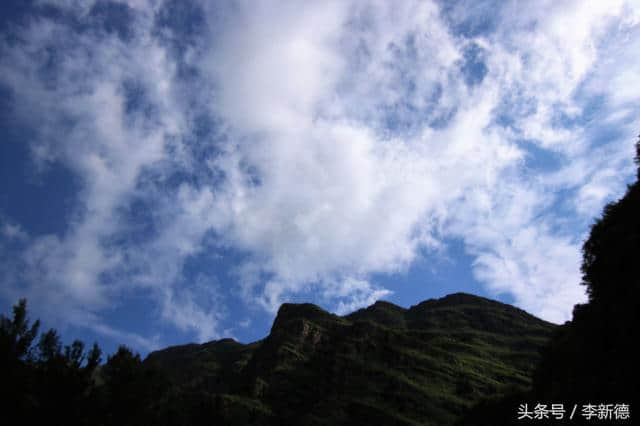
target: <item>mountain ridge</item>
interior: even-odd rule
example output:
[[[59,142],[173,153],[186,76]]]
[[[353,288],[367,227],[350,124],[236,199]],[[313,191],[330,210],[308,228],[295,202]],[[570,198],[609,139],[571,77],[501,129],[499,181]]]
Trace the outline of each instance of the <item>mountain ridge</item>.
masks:
[[[150,353],[144,362],[167,372],[172,382],[182,393],[216,402],[210,409],[217,419],[227,424],[347,424],[356,419],[388,424],[452,424],[462,411],[483,397],[503,394],[513,388],[524,389],[528,387],[541,350],[556,326],[510,305],[466,293],[456,293],[439,299],[429,299],[406,309],[384,300],[343,316],[338,316],[310,303],[280,305],[269,334],[264,339],[246,344],[227,338],[201,344],[175,346]]]
[[[393,309],[404,313],[427,306],[432,307],[433,305],[448,304],[452,301],[456,301],[458,305],[473,303],[471,304],[487,303],[505,306],[532,318],[554,326],[558,325],[539,318],[518,307],[495,300],[463,292],[456,292],[444,296],[440,298],[430,298],[406,308],[385,300],[378,300],[368,307],[364,307],[344,315],[333,314],[317,305],[309,302],[297,303],[288,302],[282,303],[276,314],[273,324],[274,325],[278,322],[278,318],[284,315],[288,317],[291,316],[290,312],[304,313],[305,311],[310,312],[319,312],[340,318],[351,319],[355,318],[360,320],[359,313],[363,313],[380,307]],[[243,343],[231,337],[225,337],[223,338],[202,343],[198,343],[192,342],[183,344],[173,345],[150,352],[147,356],[147,358],[155,353],[175,348],[190,346],[198,346],[209,345],[218,342],[232,341],[242,345],[249,345],[264,340],[262,339],[253,342]]]

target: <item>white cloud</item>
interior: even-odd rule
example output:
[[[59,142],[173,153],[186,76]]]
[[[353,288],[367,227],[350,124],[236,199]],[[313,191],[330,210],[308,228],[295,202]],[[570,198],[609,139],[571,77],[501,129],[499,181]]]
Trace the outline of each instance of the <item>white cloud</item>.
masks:
[[[201,277],[195,285],[185,278],[185,263],[195,256],[214,256],[221,247],[247,255],[235,266],[236,286],[247,302],[256,302],[271,312],[289,296],[310,292],[345,313],[393,292],[370,282],[370,274],[403,272],[424,248],[437,248],[449,237],[461,238],[474,259],[474,274],[494,293],[511,293],[520,306],[555,322],[569,318],[572,304],[585,299],[579,283],[580,240],[604,202],[621,193],[629,176],[635,116],[640,98],[632,83],[639,64],[632,53],[640,41],[638,7],[631,3],[550,2],[523,9],[521,3],[484,6],[480,12],[494,20],[490,32],[470,36],[454,31],[467,17],[464,8],[454,9],[446,21],[436,2],[334,2],[312,5],[282,1],[273,3],[203,4],[206,25],[196,41],[177,52],[169,42],[179,36],[167,27],[158,32],[154,19],[163,2],[129,2],[135,20],[130,40],[95,29],[80,34],[61,21],[40,18],[20,30],[20,43],[2,43],[1,83],[14,89],[14,116],[39,130],[29,145],[40,168],[58,160],[80,177],[83,187],[66,235],[33,235],[7,271],[26,279],[29,292],[97,314],[129,291],[148,290],[161,318],[204,339],[217,336],[226,311],[214,277]],[[464,55],[476,45],[487,71],[472,85],[465,83]],[[91,2],[65,2],[82,19],[91,22]],[[527,160],[538,155],[553,155],[559,161],[536,169]],[[214,131],[203,135],[197,125],[201,118],[214,122]],[[129,217],[141,208],[142,224]],[[591,109],[600,114],[588,121]]]
[[[162,304],[162,311],[161,315],[164,320],[174,324],[179,328],[185,331],[196,330],[199,341],[206,341],[218,336],[219,321],[224,315],[224,309],[220,302],[214,286],[205,277],[199,276],[194,287],[175,289],[165,288],[164,300]]]
[[[365,280],[347,277],[335,288],[329,288],[325,295],[328,297],[337,297],[341,299],[334,311],[339,315],[344,315],[352,312],[358,309],[372,305],[375,302],[391,295],[393,292],[387,289],[375,288],[372,284]]]
[[[333,1],[315,5],[289,2],[263,3],[242,3],[223,19],[233,22],[220,37],[213,42],[204,62],[205,70],[218,83],[216,94],[219,98],[215,110],[233,127],[244,131],[279,132],[285,129],[295,129],[313,121],[317,100],[332,93],[335,78],[341,72],[343,59],[337,49],[337,39],[345,18],[346,3]],[[212,4],[211,17],[218,13],[217,6]]]

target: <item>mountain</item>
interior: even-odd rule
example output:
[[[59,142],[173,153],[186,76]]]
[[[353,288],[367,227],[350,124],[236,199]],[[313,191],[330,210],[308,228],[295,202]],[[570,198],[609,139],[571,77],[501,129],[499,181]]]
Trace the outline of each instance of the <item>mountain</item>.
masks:
[[[466,409],[481,399],[528,389],[542,350],[556,327],[512,306],[468,294],[458,293],[435,300],[428,300],[407,309],[383,301],[345,316],[336,316],[312,304],[284,304],[280,307],[270,333],[265,339],[249,344],[242,344],[231,339],[172,347],[151,353],[143,363],[164,372],[170,382],[172,391],[161,405],[166,412],[161,417],[171,424],[196,424],[215,421],[225,424],[360,424],[364,423],[409,425],[414,424],[446,425],[454,423]]]

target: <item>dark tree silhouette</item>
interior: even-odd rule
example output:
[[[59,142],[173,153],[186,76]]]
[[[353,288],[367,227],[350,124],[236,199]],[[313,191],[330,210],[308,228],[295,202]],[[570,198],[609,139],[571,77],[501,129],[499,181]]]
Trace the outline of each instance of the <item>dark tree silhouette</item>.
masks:
[[[0,317],[0,351],[7,361],[11,360],[15,361],[28,359],[32,354],[32,345],[33,341],[37,335],[40,323],[38,319],[30,327],[26,309],[26,299],[21,299],[13,308],[13,319],[6,318],[3,314]]]
[[[59,335],[53,328],[38,336],[39,320],[30,325],[27,315],[26,300],[22,299],[14,306],[12,319],[0,315],[0,397],[0,411],[5,419],[20,419],[23,424],[102,424],[99,402],[96,398],[96,388],[94,377],[100,362],[101,352],[96,343],[86,355],[83,342],[76,340],[63,348]]]
[[[84,349],[84,343],[79,340],[74,340],[72,344],[65,346],[64,356],[70,367],[79,370],[85,358]]]
[[[7,414],[10,419],[12,414],[23,417],[33,412],[34,405],[33,400],[29,398],[34,379],[33,371],[29,368],[28,363],[31,359],[34,352],[32,344],[37,335],[40,322],[36,321],[31,325],[27,316],[26,305],[26,300],[22,299],[13,308],[13,319],[0,315],[0,378],[0,412]]]
[[[57,331],[52,328],[38,336],[39,320],[31,324],[27,317],[26,300],[22,299],[13,308],[13,318],[0,317],[0,411],[5,419],[19,419],[25,424],[114,425],[163,424],[163,415],[168,411],[161,406],[167,402],[168,383],[155,367],[145,365],[138,354],[123,345],[101,367],[102,351],[95,342],[87,353],[84,343],[78,339],[64,347]],[[174,407],[174,412],[180,412],[181,407]]]
[[[51,329],[41,335],[38,345],[38,360],[44,363],[54,362],[62,356],[62,347],[58,333],[55,329]]]
[[[102,352],[97,343],[94,343],[91,349],[86,356],[87,360],[85,370],[92,372],[100,364]]]

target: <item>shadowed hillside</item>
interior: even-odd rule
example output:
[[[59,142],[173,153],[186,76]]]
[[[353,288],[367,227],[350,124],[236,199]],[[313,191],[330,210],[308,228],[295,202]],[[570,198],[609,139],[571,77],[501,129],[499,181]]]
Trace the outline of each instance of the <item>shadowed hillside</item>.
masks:
[[[555,327],[511,306],[465,294],[454,294],[438,300],[428,300],[407,310],[384,301],[343,317],[335,316],[309,304],[285,304],[281,306],[269,336],[261,341],[246,346],[229,339],[204,344],[173,347],[150,354],[145,362],[167,372],[180,395],[198,395],[198,405],[226,424],[350,424],[370,421],[376,424],[450,424],[468,407],[479,398],[528,387],[541,350]],[[202,415],[184,421],[197,422]]]
[[[439,425],[452,424],[473,404],[483,398],[527,391],[530,387],[533,372],[540,359],[540,353],[556,327],[509,305],[466,294],[455,294],[436,300],[429,300],[407,309],[382,301],[343,317],[331,314],[312,304],[282,304],[267,338],[254,343],[242,344],[230,339],[171,347],[150,354],[145,361],[126,347],[121,347],[101,365],[101,350],[95,345],[86,353],[80,340],[63,347],[55,329],[38,336],[39,322],[29,323],[24,299],[14,307],[13,319],[0,315],[0,364],[2,376],[0,410],[8,418],[20,418],[23,424],[115,425],[209,425],[213,424],[296,425],[330,424]]]

